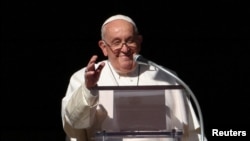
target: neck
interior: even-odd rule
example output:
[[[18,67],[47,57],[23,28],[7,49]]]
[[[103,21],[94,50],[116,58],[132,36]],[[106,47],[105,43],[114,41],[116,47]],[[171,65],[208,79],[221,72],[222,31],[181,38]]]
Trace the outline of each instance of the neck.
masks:
[[[140,65],[137,65],[137,63],[133,70],[127,73],[121,73],[111,66],[110,62],[108,62],[108,66],[114,79],[116,84],[118,85],[116,86],[124,85],[125,83],[128,85],[132,85],[130,84],[137,85],[138,87],[139,83],[140,67]],[[135,82],[135,78],[137,79]],[[129,81],[128,82],[127,80],[131,80]],[[124,81],[125,79],[126,81],[127,82]],[[120,81],[121,79],[122,81]]]
[[[118,70],[113,67],[113,68],[118,75],[121,76],[129,76],[133,75],[135,70],[136,70],[137,66],[137,65],[130,70],[124,71]]]

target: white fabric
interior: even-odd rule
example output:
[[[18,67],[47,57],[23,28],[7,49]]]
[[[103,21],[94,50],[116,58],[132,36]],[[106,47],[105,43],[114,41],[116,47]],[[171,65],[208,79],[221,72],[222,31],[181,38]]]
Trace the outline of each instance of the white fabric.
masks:
[[[100,107],[98,102],[99,100],[99,91],[95,90],[89,90],[85,87],[84,82],[84,73],[85,67],[80,70],[72,75],[65,97],[62,100],[62,107],[61,111],[62,115],[63,127],[68,136],[72,139],[77,139],[77,141],[84,141],[88,139],[93,135],[94,129],[102,126],[103,122],[102,116],[103,117],[108,115],[103,111],[103,107]],[[130,85],[134,86],[138,85],[142,86],[143,85],[172,85],[176,84],[174,80],[168,75],[162,72],[151,66],[150,67],[142,65],[138,65],[134,72],[130,74],[132,76],[124,77],[120,77],[114,70],[111,65],[108,65],[108,61],[105,61],[106,65],[103,69],[98,82],[98,86],[126,86]],[[169,125],[175,128],[184,130],[184,135],[182,140],[198,141],[199,129],[199,123],[193,110],[193,108],[189,100],[178,90],[168,91],[165,96],[166,103],[171,111],[175,118],[169,119],[173,125]],[[163,140],[161,139],[147,139],[153,141]],[[105,101],[102,96],[100,101]],[[129,141],[134,140],[139,140],[137,139],[129,139]],[[139,78],[137,74],[139,70]]]

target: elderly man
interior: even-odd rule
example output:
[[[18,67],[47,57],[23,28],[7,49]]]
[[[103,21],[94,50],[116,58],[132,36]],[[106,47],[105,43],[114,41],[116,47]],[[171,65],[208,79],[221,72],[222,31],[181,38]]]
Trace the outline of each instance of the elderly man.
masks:
[[[95,132],[105,126],[109,126],[111,129],[116,127],[116,123],[112,123],[108,120],[111,110],[99,103],[103,102],[109,103],[113,102],[110,97],[104,95],[99,88],[101,86],[139,86],[176,85],[176,81],[167,74],[152,66],[138,64],[133,58],[135,54],[139,53],[141,49],[142,37],[139,33],[135,22],[128,16],[118,14],[110,17],[103,24],[101,28],[101,39],[98,43],[100,48],[107,59],[97,63],[97,56],[93,55],[90,59],[87,65],[72,75],[68,87],[65,97],[62,100],[62,109],[61,109],[63,125],[64,130],[71,141],[72,140],[83,141],[92,140],[95,135]],[[173,128],[183,130],[184,134],[181,140],[188,140],[192,141],[199,140],[199,124],[189,100],[180,90],[173,90],[164,95],[165,101],[170,113],[173,116],[166,118],[166,123],[170,123],[167,128]],[[149,140],[151,141],[166,140],[170,139],[154,138],[145,138],[141,139],[135,138],[124,139],[125,140]]]

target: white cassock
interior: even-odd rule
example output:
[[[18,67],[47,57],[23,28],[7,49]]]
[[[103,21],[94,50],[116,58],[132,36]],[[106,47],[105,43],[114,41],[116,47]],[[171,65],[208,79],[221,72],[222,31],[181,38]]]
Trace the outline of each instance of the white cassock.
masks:
[[[88,90],[85,86],[85,82],[84,78],[85,68],[82,69],[73,74],[70,80],[66,94],[62,101],[62,108],[61,108],[63,127],[67,135],[69,140],[84,141],[88,141],[92,140],[97,130],[108,130],[119,131],[124,128],[129,128],[124,126],[128,124],[122,125],[114,119],[119,115],[123,115],[117,113],[115,108],[116,106],[114,92],[113,90],[98,90],[98,87],[92,90]],[[161,109],[165,115],[164,120],[156,121],[155,122],[155,127],[164,128],[167,130],[175,129],[183,131],[182,141],[200,141],[200,128],[198,120],[191,104],[189,100],[186,96],[183,90],[176,89],[153,92],[159,95],[158,100],[162,102],[160,99],[164,99],[165,109]],[[138,65],[134,71],[126,76],[119,76],[107,60],[105,60],[105,66],[103,69],[98,82],[98,86],[146,86],[169,85],[176,85],[174,78],[152,66]],[[171,138],[123,138],[122,141],[171,141]],[[135,103],[130,106],[135,107],[140,106]],[[144,99],[144,103],[148,102],[151,99]],[[143,95],[150,95],[146,90]],[[154,126],[149,124],[143,124],[150,127]],[[118,95],[123,96],[121,90]],[[164,123],[164,127],[157,123]],[[127,96],[133,99],[133,95]],[[152,111],[152,115],[157,112]],[[152,101],[152,107],[155,102]],[[129,116],[123,119],[129,119]],[[125,99],[120,97],[120,100]],[[146,122],[149,119],[145,119]]]

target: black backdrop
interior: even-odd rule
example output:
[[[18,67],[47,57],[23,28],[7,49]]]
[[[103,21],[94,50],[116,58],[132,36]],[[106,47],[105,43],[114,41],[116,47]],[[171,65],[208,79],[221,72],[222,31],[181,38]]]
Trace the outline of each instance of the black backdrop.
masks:
[[[71,74],[85,65],[93,54],[99,55],[99,60],[104,59],[96,43],[100,38],[100,26],[107,17],[117,13],[126,14],[132,17],[136,22],[140,32],[144,38],[141,55],[157,63],[176,71],[181,79],[188,84],[198,99],[203,113],[205,132],[209,140],[224,139],[230,137],[212,137],[212,129],[243,131],[249,131],[248,101],[249,67],[248,55],[249,41],[249,8],[243,1],[191,2],[181,2],[159,1],[150,2],[120,1],[91,2],[33,1],[2,1],[1,8],[2,13],[1,34],[1,119],[1,141],[18,140],[33,141],[64,140],[64,134],[62,127],[60,113],[61,100],[64,95]],[[235,137],[236,139],[245,140],[247,137]]]

